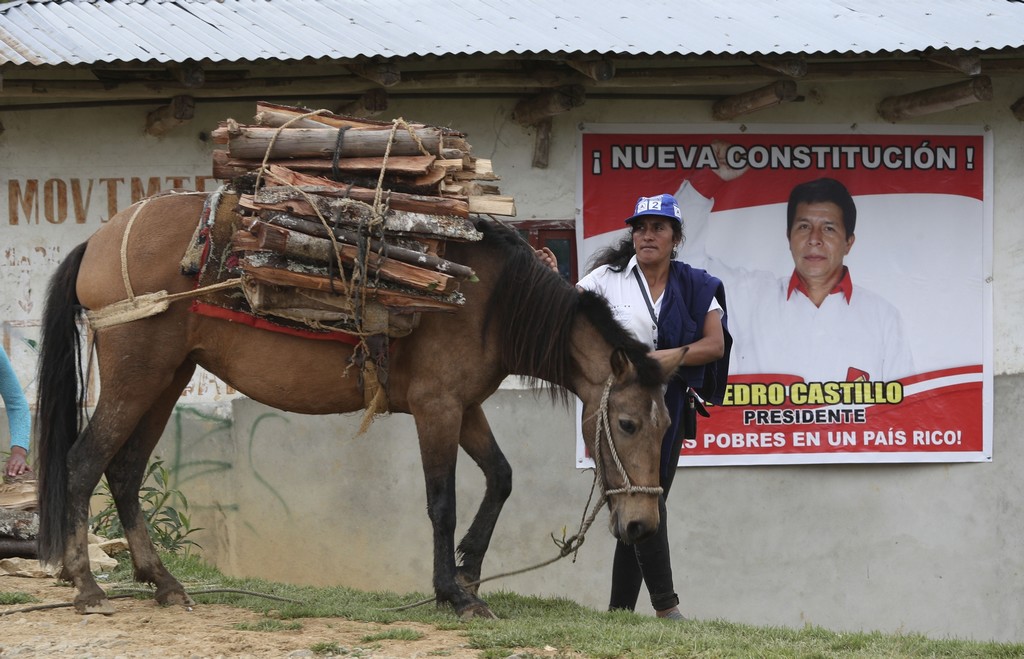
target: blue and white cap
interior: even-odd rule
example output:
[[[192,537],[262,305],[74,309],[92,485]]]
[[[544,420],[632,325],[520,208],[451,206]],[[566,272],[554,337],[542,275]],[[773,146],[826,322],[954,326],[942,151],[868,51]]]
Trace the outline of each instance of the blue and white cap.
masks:
[[[682,214],[678,204],[673,196],[669,194],[662,194],[650,197],[640,197],[636,203],[633,215],[624,221],[628,224],[641,217],[648,216],[657,216],[670,218],[682,224]]]

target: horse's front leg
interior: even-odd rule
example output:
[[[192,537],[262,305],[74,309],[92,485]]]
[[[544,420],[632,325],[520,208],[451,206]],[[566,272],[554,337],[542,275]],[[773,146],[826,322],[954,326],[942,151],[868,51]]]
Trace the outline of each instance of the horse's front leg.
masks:
[[[434,544],[433,585],[438,603],[450,603],[460,617],[495,617],[484,601],[467,591],[456,579],[454,536],[456,525],[456,463],[459,444],[459,434],[463,410],[455,399],[432,396],[415,406],[411,405],[417,428],[425,480],[428,515],[432,523]]]
[[[186,362],[177,371],[171,385],[166,389],[140,421],[131,437],[114,457],[106,472],[109,486],[130,547],[136,581],[150,583],[156,586],[155,600],[162,605],[177,604],[188,607],[195,605],[181,584],[166,568],[160,559],[149,534],[141,508],[139,496],[149,458],[158,442],[179,397],[195,370],[193,362]]]
[[[461,584],[476,595],[483,561],[499,516],[503,506],[512,491],[512,471],[508,462],[497,444],[481,407],[475,404],[467,409],[463,417],[460,439],[460,445],[477,464],[484,474],[486,482],[486,489],[483,499],[470,527],[458,546],[458,553],[461,558],[457,576]]]

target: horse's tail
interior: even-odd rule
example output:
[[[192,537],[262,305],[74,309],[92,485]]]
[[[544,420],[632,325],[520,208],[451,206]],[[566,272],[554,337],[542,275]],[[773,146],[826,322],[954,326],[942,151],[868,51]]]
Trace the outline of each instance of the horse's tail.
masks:
[[[77,319],[80,307],[76,291],[76,282],[87,243],[82,243],[71,252],[58,268],[49,284],[42,320],[38,373],[37,426],[39,486],[38,494],[40,523],[37,541],[39,560],[54,565],[62,560],[68,522],[67,499],[67,458],[71,447],[79,435],[85,386],[81,365],[81,340]]]

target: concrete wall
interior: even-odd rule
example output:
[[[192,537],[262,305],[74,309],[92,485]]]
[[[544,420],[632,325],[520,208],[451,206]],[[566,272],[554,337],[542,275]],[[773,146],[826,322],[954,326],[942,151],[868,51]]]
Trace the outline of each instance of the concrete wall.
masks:
[[[1022,319],[1024,226],[1018,211],[1024,206],[1022,128],[1007,108],[1023,92],[1018,80],[996,77],[994,101],[937,115],[917,123],[985,125],[994,133],[994,331],[995,397],[994,458],[991,464],[689,468],[676,479],[669,505],[677,585],[686,615],[748,623],[799,626],[809,623],[834,629],[921,632],[930,636],[1023,641],[1024,527],[1020,510],[1024,455],[1020,448],[1021,400],[1024,396],[1024,335]],[[377,420],[365,436],[354,437],[360,416],[310,417],[285,414],[233,396],[222,384],[206,380],[193,384],[157,449],[190,499],[206,557],[230,574],[406,592],[430,590],[431,541],[412,419],[400,415]],[[34,339],[45,282],[62,253],[94,231],[106,215],[111,178],[118,208],[128,205],[131,177],[206,175],[211,147],[197,136],[227,116],[249,120],[252,104],[200,105],[195,122],[162,140],[142,136],[143,112],[138,108],[78,109],[72,118],[55,111],[4,114],[0,150],[5,181],[0,182],[0,211],[8,210],[8,222],[0,222],[0,312],[5,342],[31,395],[34,352],[24,339]],[[528,391],[506,388],[487,402],[488,417],[515,470],[515,488],[494,539],[485,574],[501,573],[548,559],[557,553],[549,535],[577,527],[590,486],[591,474],[574,469],[573,414]],[[395,101],[388,115],[447,125],[466,131],[478,157],[492,158],[504,193],[515,196],[520,218],[567,219],[574,218],[576,125],[581,122],[711,122],[709,103],[669,101],[592,101],[555,121],[549,170],[530,168],[534,136],[508,119],[514,100]],[[941,83],[919,77],[912,82],[882,81],[807,86],[806,101],[754,114],[748,124],[878,124],[873,104],[880,98]],[[542,570],[485,585],[484,589],[565,596],[600,609],[606,605],[612,542],[600,517],[574,565],[567,559]],[[11,179],[63,180],[68,190],[65,220],[41,189],[35,222],[10,202]],[[482,480],[469,459],[461,462],[459,529],[464,530],[480,497]],[[69,187],[74,178],[96,181],[89,199]]]

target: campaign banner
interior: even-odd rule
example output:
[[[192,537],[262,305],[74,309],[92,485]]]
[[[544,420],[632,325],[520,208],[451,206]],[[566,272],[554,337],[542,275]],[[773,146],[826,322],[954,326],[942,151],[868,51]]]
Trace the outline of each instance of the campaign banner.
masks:
[[[627,219],[639,197],[672,193],[682,209],[684,238],[675,258],[720,277],[726,290],[727,323],[733,340],[726,399],[698,421],[697,436],[684,442],[680,466],[823,463],[988,461],[992,459],[992,135],[980,126],[708,126],[583,124],[578,141],[577,242],[581,276],[591,268],[595,253],[629,239]],[[813,294],[815,277],[829,267],[844,277],[827,295]],[[818,232],[802,220],[808,212],[834,213],[839,219]],[[592,464],[577,438],[577,465]]]

